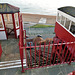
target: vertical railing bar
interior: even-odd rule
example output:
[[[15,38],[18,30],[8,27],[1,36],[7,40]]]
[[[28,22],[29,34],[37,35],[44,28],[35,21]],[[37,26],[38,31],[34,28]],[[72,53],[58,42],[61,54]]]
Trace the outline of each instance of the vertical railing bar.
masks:
[[[53,52],[55,51],[55,47],[53,42],[53,45],[51,53],[50,62],[50,66],[51,64]]]
[[[57,55],[58,56],[57,59],[56,65],[57,63],[58,65],[59,56]],[[57,49],[60,49],[58,47],[57,45]],[[57,50],[56,53],[57,54]]]
[[[20,56],[22,68],[22,72],[24,72],[23,60],[23,50],[19,47],[20,52]]]
[[[70,52],[66,61],[67,63],[70,57],[71,53]]]
[[[36,66],[36,41],[35,43],[35,68]]]
[[[67,55],[69,49],[67,47],[67,51],[66,54],[64,58],[64,62],[65,62]]]
[[[45,48],[46,42],[44,42],[44,47],[43,58],[43,67],[44,65],[44,60],[45,52]]]
[[[31,48],[31,42],[30,45],[30,64],[32,68],[32,59]]]
[[[63,40],[61,44],[61,49],[60,54],[62,52]],[[60,63],[62,63],[62,54],[60,58]]]
[[[26,46],[26,42],[25,45],[25,50],[26,60],[27,68],[28,66],[27,59],[27,55]]]
[[[62,59],[64,59],[64,56],[65,50],[67,46],[67,41],[66,43],[62,53]]]
[[[69,64],[70,64],[73,57],[75,53],[75,48],[72,55],[73,56],[71,56]],[[73,48],[75,45],[75,43],[73,43]],[[75,59],[74,58],[74,60],[75,60]]]
[[[74,53],[73,53],[70,59],[69,64],[70,64],[72,59],[74,55]]]
[[[0,43],[0,59],[2,54],[2,48]]]
[[[61,44],[58,46],[57,44],[57,48],[56,52],[57,56],[58,55],[56,65],[57,63],[58,65],[58,61],[60,57],[60,52],[59,55],[57,54],[58,53],[57,50],[60,50],[60,46]],[[59,44],[59,41],[58,42]]]
[[[40,65],[40,50],[41,44],[40,42],[39,49],[39,67]]]
[[[57,47],[56,46],[55,55],[53,65],[54,65],[56,57],[56,52],[58,47]],[[57,45],[58,46],[59,40],[58,42]]]
[[[60,62],[61,64],[62,60],[60,56],[61,51],[62,47],[62,41],[61,44],[59,47],[59,54],[57,62],[58,65],[58,61],[60,58]]]
[[[49,41],[48,50],[47,57],[46,64],[47,66],[48,61],[49,51],[50,47],[50,43]]]
[[[69,54],[68,58],[67,58],[66,62],[68,62],[69,58],[70,58],[71,52]],[[71,51],[72,51],[72,49],[73,47],[71,48]],[[71,45],[71,43],[70,44]],[[73,46],[73,45],[72,46]]]

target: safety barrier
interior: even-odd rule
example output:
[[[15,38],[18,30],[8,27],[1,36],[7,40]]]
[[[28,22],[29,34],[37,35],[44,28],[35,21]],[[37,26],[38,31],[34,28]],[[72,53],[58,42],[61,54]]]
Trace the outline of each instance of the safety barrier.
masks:
[[[74,49],[75,45],[75,42],[63,42],[62,40],[61,44],[59,40],[58,43],[57,42],[56,44],[54,40],[53,43],[49,42],[48,45],[45,41],[43,45],[40,43],[38,46],[35,42],[32,47],[32,43],[30,42],[27,46],[26,39],[26,31],[25,30],[23,31],[22,21],[22,17],[21,15],[20,26],[20,36],[19,45],[20,55],[22,67],[22,72],[24,72],[24,70],[36,68],[45,67],[54,65],[63,64],[65,63],[72,64],[70,63],[75,61],[75,47]],[[24,58],[26,58],[26,65],[27,65],[24,69],[23,62]]]

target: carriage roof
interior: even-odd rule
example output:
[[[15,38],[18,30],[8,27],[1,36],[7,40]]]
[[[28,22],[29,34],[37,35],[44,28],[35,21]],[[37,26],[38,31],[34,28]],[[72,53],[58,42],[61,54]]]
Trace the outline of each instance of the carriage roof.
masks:
[[[20,11],[19,8],[14,6],[7,3],[0,3],[0,14],[9,14],[16,13]]]
[[[73,17],[75,17],[75,7],[70,6],[67,6],[63,7],[57,9]]]

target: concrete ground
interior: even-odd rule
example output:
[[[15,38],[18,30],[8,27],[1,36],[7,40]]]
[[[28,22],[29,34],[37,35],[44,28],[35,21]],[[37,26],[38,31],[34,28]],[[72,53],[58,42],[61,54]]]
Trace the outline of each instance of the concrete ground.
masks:
[[[20,58],[19,49],[18,42],[19,44],[19,39],[7,39],[9,40],[4,40],[0,41],[1,42],[2,50],[2,52],[3,50],[2,55],[0,60],[1,62],[6,61],[19,60]]]
[[[41,68],[35,69],[27,70],[23,73],[21,72],[21,68],[8,69],[4,70],[0,70],[0,75],[66,75],[72,71],[74,71],[75,69],[75,62],[74,62],[70,65],[66,64],[53,66]]]

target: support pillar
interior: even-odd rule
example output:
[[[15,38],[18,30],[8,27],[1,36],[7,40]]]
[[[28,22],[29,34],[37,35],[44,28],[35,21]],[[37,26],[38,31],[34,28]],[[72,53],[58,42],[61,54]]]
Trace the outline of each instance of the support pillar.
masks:
[[[19,26],[20,28],[20,13],[18,11],[18,16]]]
[[[12,15],[13,24],[14,28],[15,38],[17,39],[16,27],[14,15],[14,12]]]
[[[0,59],[1,57],[2,53],[2,49],[0,44]]]

